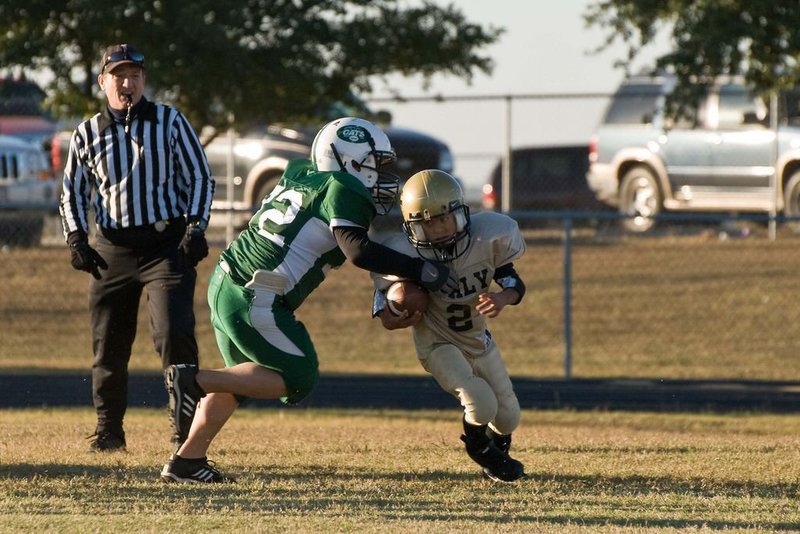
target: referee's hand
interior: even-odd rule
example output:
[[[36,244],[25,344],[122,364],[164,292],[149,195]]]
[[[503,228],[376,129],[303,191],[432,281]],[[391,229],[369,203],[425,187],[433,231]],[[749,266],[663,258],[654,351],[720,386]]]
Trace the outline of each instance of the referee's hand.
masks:
[[[185,255],[190,264],[194,267],[203,259],[208,256],[209,249],[204,232],[200,228],[193,226],[189,226],[183,239],[180,244],[179,248]]]
[[[68,236],[68,240],[71,257],[71,264],[74,269],[89,272],[95,279],[99,280],[101,276],[99,269],[107,269],[108,265],[98,252],[89,245],[87,237],[79,232],[73,232]]]

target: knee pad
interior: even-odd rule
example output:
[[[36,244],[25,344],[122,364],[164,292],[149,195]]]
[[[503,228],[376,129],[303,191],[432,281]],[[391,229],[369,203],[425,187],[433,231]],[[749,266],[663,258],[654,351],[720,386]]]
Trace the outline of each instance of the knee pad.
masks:
[[[498,398],[498,407],[496,415],[493,421],[489,425],[491,429],[499,434],[507,435],[512,433],[519,425],[520,421],[520,406],[516,395],[513,393],[504,395]]]
[[[491,422],[492,430],[505,435],[510,434],[518,427],[520,420],[520,406],[504,363],[496,345],[492,343],[485,354],[475,360],[475,374],[481,377],[489,384],[497,402],[497,411],[496,416]]]
[[[483,379],[473,376],[467,382],[464,386],[458,389],[458,397],[464,409],[466,419],[468,423],[476,425],[486,425],[496,419],[498,408],[497,400],[493,392],[487,383]]]

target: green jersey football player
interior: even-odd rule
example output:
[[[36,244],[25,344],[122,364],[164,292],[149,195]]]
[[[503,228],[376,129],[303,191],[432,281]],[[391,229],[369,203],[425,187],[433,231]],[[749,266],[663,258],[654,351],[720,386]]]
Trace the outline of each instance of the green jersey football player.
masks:
[[[305,326],[295,318],[295,312],[330,272],[348,260],[361,269],[414,279],[434,293],[452,284],[448,269],[440,262],[409,257],[370,240],[367,231],[375,215],[388,213],[395,201],[400,182],[384,168],[397,158],[386,134],[371,122],[347,116],[328,123],[318,132],[312,146],[311,160],[291,161],[275,189],[267,196],[242,233],[223,251],[209,283],[208,296],[212,323],[225,368],[200,370],[192,365],[170,366],[165,374],[173,423],[183,439],[160,474],[163,481],[187,483],[228,481],[206,458],[207,449],[243,398],[276,399],[295,405],[310,393],[319,379],[317,354]]]

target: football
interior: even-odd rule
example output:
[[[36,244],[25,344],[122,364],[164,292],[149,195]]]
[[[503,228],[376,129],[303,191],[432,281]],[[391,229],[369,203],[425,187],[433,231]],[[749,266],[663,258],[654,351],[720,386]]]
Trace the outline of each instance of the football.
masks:
[[[416,311],[424,312],[427,307],[428,301],[428,292],[414,281],[402,280],[393,283],[388,289],[386,294],[388,308],[393,314],[399,316],[406,310],[412,315]]]

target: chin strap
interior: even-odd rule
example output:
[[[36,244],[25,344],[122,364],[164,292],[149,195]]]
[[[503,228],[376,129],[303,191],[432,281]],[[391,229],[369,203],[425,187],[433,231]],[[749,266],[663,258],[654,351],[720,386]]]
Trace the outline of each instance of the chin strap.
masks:
[[[341,171],[346,172],[347,172],[346,167],[341,158],[338,152],[338,151],[333,143],[331,143],[330,146],[332,152],[337,162],[340,167]]]

